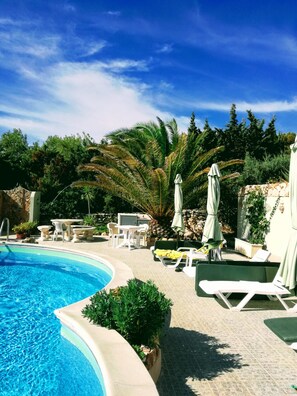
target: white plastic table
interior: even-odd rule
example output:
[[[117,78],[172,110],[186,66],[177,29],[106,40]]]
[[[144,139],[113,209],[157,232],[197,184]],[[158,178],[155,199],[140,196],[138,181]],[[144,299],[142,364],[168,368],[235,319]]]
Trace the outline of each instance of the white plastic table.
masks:
[[[52,219],[51,221],[61,222],[61,223],[66,225],[67,229],[67,236],[66,238],[69,242],[71,239],[71,225],[74,223],[82,223],[83,221],[83,219]]]
[[[131,225],[117,225],[118,229],[124,234],[124,237],[123,242],[118,245],[117,248],[123,247],[127,247],[126,246],[131,250],[131,246],[133,245],[134,247],[138,248],[139,246],[133,242],[134,233],[141,228],[141,226]]]

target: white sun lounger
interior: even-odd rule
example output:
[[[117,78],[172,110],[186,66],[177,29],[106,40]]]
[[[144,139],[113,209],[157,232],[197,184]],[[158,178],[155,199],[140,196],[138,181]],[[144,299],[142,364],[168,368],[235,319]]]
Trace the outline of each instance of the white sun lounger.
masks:
[[[293,312],[297,312],[297,304],[291,309],[281,297],[290,295],[290,292],[283,286],[279,280],[275,280],[271,282],[243,281],[215,281],[201,280],[199,285],[205,293],[215,295],[223,301],[229,309],[236,311],[241,311],[254,295],[266,295],[270,299],[276,297],[287,311]],[[242,293],[247,295],[235,306],[232,306],[228,299],[232,293]]]

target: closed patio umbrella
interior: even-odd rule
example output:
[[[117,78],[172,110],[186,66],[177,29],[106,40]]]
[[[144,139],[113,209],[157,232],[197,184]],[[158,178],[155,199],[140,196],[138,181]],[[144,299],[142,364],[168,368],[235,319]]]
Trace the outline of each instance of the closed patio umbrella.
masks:
[[[219,246],[224,239],[218,219],[217,215],[220,199],[220,186],[219,179],[221,175],[219,168],[217,164],[212,164],[212,165],[208,174],[208,184],[207,207],[207,216],[203,231],[202,241],[204,244],[208,244],[210,248]]]
[[[294,290],[297,283],[297,267],[297,200],[297,138],[296,136],[295,143],[291,145],[290,171],[289,172],[289,193],[290,199],[291,221],[292,230],[289,238],[287,246],[286,251],[282,259],[280,267],[278,271],[278,275],[282,276],[283,284],[290,290]]]
[[[171,227],[177,234],[178,235],[184,231],[184,225],[182,212],[183,200],[183,194],[181,186],[182,180],[181,175],[177,173],[174,183],[175,183],[174,204],[175,212]]]

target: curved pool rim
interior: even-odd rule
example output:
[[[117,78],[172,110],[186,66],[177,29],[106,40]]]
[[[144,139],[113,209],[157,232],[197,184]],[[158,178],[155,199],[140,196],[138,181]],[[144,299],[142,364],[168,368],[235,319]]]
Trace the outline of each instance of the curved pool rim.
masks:
[[[102,374],[106,396],[115,396],[129,394],[129,396],[157,396],[158,392],[155,384],[151,376],[129,343],[118,333],[114,330],[110,330],[90,323],[87,319],[82,316],[81,311],[90,301],[91,296],[87,298],[67,306],[58,309],[53,311],[63,326],[66,326],[82,339],[92,353],[100,368]],[[121,286],[126,285],[128,280],[134,278],[132,270],[123,262],[107,255],[101,255],[90,254],[86,252],[51,246],[20,243],[4,243],[10,246],[17,246],[39,249],[70,253],[78,256],[87,257],[96,260],[110,268],[112,272],[112,280],[103,288],[107,290]]]

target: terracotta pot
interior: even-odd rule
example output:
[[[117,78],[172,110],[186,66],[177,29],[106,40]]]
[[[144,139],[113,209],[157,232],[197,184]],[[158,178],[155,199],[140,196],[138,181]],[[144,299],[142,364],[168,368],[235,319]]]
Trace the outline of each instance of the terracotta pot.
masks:
[[[157,347],[153,349],[149,349],[145,348],[142,350],[145,352],[146,356],[144,363],[147,369],[155,383],[157,383],[161,370],[161,348]]]
[[[16,236],[17,239],[25,239],[27,236],[27,234],[25,233],[17,233]]]

